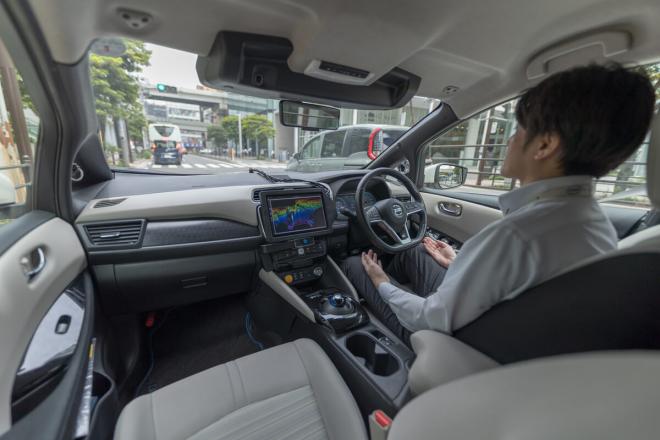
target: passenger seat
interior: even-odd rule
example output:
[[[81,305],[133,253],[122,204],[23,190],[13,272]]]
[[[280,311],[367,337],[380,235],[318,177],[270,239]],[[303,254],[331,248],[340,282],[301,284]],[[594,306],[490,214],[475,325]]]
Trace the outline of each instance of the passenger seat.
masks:
[[[358,408],[348,388],[327,356],[315,342],[307,339],[301,339],[275,347],[212,368],[135,399],[124,408],[117,423],[114,436],[115,440],[243,439],[247,440],[268,439],[303,439],[356,440],[367,439],[366,431]]]

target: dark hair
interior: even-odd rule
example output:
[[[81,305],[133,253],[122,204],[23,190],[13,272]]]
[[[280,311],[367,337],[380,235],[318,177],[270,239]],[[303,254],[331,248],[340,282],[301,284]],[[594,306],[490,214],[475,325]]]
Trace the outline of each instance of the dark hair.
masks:
[[[626,160],[638,147],[646,136],[653,114],[655,94],[648,77],[640,73],[625,69],[616,63],[605,66],[592,65],[576,68],[555,74],[525,92],[517,104],[516,115],[518,122],[527,132],[527,142],[533,139],[538,135],[555,133],[560,137],[562,150],[561,163],[565,175],[585,174],[600,177]]]

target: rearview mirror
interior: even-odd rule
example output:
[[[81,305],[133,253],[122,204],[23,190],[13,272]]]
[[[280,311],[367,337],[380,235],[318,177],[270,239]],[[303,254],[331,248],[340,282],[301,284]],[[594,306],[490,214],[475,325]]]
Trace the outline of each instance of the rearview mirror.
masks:
[[[0,174],[0,206],[12,205],[16,203],[16,191],[15,186],[11,179],[4,175]]]
[[[333,130],[339,128],[340,114],[340,109],[332,107],[293,101],[282,100],[279,105],[280,115],[280,120],[283,126],[298,127],[310,130]]]
[[[468,170],[466,167],[458,165],[445,163],[441,163],[430,166],[435,167],[434,172],[434,177],[433,182],[436,188],[443,189],[448,189],[457,187],[463,185],[466,181]]]

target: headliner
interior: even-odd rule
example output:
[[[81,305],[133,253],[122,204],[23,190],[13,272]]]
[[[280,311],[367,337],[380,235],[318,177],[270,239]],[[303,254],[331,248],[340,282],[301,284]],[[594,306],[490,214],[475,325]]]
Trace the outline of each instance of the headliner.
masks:
[[[29,0],[55,60],[62,63],[76,63],[84,54],[92,40],[101,36],[124,36],[203,55],[209,52],[218,31],[227,30],[278,36],[290,39],[295,47],[288,64],[292,70],[302,72],[312,59],[322,59],[374,72],[378,77],[397,65],[421,77],[422,81],[418,95],[444,99],[461,118],[510,97],[533,84],[526,74],[530,59],[536,54],[552,45],[591,31],[618,30],[627,32],[631,39],[631,49],[610,59],[627,64],[650,62],[660,58],[660,5],[656,0],[557,0],[547,1],[515,0],[486,1],[472,0],[378,0],[197,0],[194,5],[175,0],[136,0],[129,4],[112,0]],[[143,30],[133,30],[124,23],[117,12],[120,7],[151,14],[154,22]],[[603,60],[586,56],[578,60],[571,60],[570,65]],[[449,97],[442,90],[448,86],[456,86],[460,90]]]

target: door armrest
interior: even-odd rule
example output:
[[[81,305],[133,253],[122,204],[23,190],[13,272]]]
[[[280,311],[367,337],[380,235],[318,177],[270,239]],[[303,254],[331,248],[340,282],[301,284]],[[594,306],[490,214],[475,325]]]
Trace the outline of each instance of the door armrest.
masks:
[[[443,384],[478,372],[493,368],[500,365],[487,356],[454,338],[445,334],[429,330],[424,330],[413,333],[410,339],[413,350],[417,356],[409,371],[409,383],[411,391],[416,395]]]

